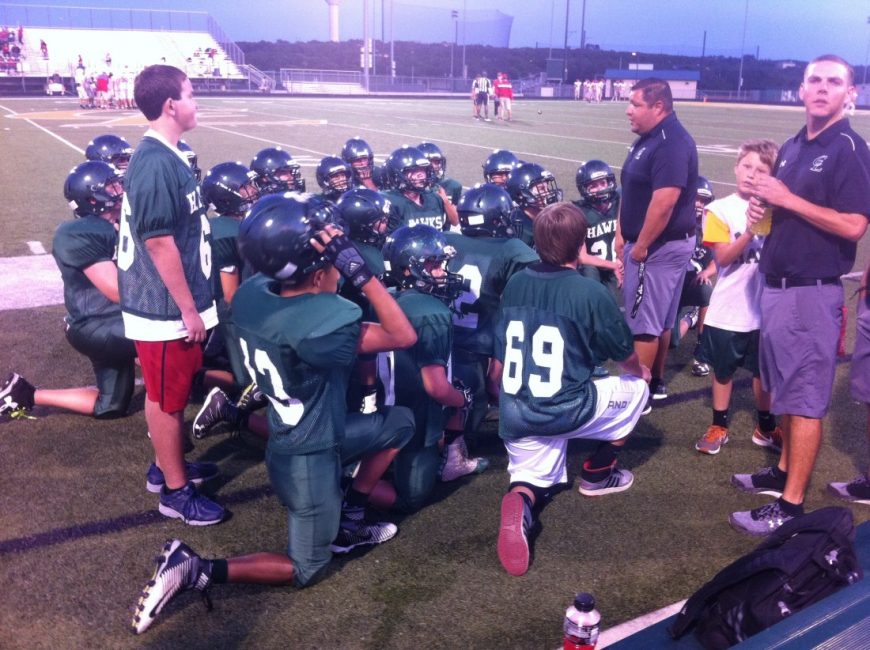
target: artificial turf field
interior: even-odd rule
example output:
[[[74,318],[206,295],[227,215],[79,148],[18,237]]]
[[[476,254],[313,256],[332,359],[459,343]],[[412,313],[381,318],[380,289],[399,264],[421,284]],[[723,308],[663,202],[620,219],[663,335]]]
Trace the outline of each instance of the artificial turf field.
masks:
[[[131,609],[165,539],[179,536],[208,558],[286,548],[284,511],[269,491],[262,450],[243,438],[219,436],[199,441],[189,458],[219,462],[223,475],[205,488],[234,513],[220,526],[196,528],[162,518],[144,485],[149,453],[140,387],[129,418],[109,423],[37,408],[35,420],[0,421],[0,647],[249,647],[350,648],[464,647],[552,648],[560,643],[563,612],[577,589],[596,594],[604,629],[687,597],[719,569],[758,543],[729,529],[727,514],[764,503],[768,497],[739,494],[728,485],[730,475],[776,461],[773,455],[750,443],[754,412],[746,375],[739,375],[732,406],[731,442],[715,458],[698,454],[692,446],[710,422],[709,379],[690,376],[693,332],[669,358],[667,374],[671,396],[640,422],[620,461],[637,476],[630,491],[597,499],[582,498],[573,485],[544,510],[529,573],[513,579],[502,570],[495,553],[500,500],[507,484],[505,454],[491,423],[471,442],[472,450],[491,459],[488,472],[439,487],[432,504],[413,516],[399,518],[399,537],[385,545],[336,560],[326,579],[307,590],[239,585],[213,588],[214,611],[207,615],[195,594],[184,594],[167,607],[146,635],[134,638],[128,630]],[[294,99],[270,98],[202,98],[199,127],[187,136],[204,169],[224,160],[249,161],[261,147],[282,144],[301,164],[310,189],[315,189],[314,166],[323,155],[337,154],[346,138],[358,135],[370,142],[379,161],[397,146],[426,139],[438,143],[448,158],[448,174],[467,186],[482,180],[480,165],[491,149],[506,148],[553,171],[569,199],[578,198],[573,175],[580,161],[598,157],[618,168],[632,139],[622,105],[518,100],[512,123],[474,121],[469,101],[416,99]],[[0,211],[0,372],[16,371],[46,389],[92,383],[90,365],[67,345],[62,332],[63,305],[49,250],[54,227],[71,215],[62,194],[63,180],[93,136],[112,131],[136,143],[145,125],[138,112],[80,111],[74,99],[0,99],[0,187],[4,188]],[[769,137],[780,143],[803,124],[802,109],[679,103],[677,113],[699,144],[701,172],[713,182],[718,197],[733,191],[733,167],[738,144],[745,138]],[[806,502],[810,509],[837,503],[824,492],[826,481],[850,479],[867,465],[866,410],[848,397],[848,356],[839,366],[826,435]],[[572,481],[591,442],[571,444],[568,476]],[[851,122],[861,134],[870,134],[870,115],[861,112]],[[865,269],[870,253],[865,236],[854,271]],[[853,507],[858,523],[870,519],[870,507]],[[846,348],[852,350],[855,323],[850,319]],[[858,284],[845,282],[848,297]]]

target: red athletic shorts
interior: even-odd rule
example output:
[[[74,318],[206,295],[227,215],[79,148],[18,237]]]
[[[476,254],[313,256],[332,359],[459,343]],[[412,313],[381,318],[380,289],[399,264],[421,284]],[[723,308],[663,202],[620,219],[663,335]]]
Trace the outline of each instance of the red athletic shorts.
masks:
[[[201,344],[188,342],[183,339],[149,342],[134,341],[139,358],[148,400],[159,404],[161,410],[166,413],[182,412],[187,406],[194,376],[202,365],[203,353]]]

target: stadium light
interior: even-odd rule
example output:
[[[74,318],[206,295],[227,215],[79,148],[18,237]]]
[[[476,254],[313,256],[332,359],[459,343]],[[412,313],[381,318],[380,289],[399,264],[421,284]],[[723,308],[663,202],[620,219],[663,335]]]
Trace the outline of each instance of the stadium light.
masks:
[[[749,0],[745,0],[745,7],[742,39],[740,53],[740,60],[738,78],[738,100],[739,100],[743,85],[743,73],[744,57],[746,34],[748,18],[748,12]]]
[[[867,77],[868,59],[870,59],[870,40],[868,40],[868,45],[867,50],[865,54],[865,62],[863,74],[863,80],[862,85],[866,85],[867,81]],[[867,23],[870,24],[870,16],[867,17]]]

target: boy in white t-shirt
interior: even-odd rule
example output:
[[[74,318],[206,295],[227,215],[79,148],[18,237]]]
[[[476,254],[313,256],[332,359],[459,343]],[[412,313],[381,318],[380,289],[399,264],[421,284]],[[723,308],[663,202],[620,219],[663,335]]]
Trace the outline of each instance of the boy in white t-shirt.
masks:
[[[769,140],[750,140],[741,144],[735,169],[737,192],[707,205],[703,225],[704,244],[713,248],[719,268],[719,276],[711,298],[702,335],[699,360],[710,365],[713,371],[712,394],[713,422],[694,447],[698,452],[715,455],[728,440],[728,413],[734,374],[741,366],[753,374],[753,387],[758,413],[758,423],[752,437],[754,444],[781,450],[782,433],[770,411],[770,395],[762,389],[759,373],[759,334],[761,322],[760,302],[763,278],[758,269],[764,237],[752,234],[747,225],[746,214],[755,176],[771,174],[777,155],[777,145]]]

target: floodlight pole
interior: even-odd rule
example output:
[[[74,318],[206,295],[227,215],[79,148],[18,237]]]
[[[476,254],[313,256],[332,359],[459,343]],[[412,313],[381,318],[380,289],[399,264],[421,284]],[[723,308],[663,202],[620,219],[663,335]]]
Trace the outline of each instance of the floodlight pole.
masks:
[[[568,58],[568,30],[569,22],[570,4],[570,0],[566,0],[566,15],[565,22],[564,45],[564,58],[562,79],[563,83],[567,80]]]
[[[463,29],[462,62],[462,74],[463,78],[467,78],[466,55],[467,29],[467,0],[463,0],[463,14],[462,12]]]
[[[870,59],[870,40],[868,40],[868,44],[867,51],[865,54],[865,62],[863,74],[863,80],[862,85],[866,85],[867,81],[867,77],[868,59]],[[867,23],[870,24],[870,17],[867,18]]]
[[[749,0],[745,0],[745,8],[742,40],[740,54],[740,61],[738,79],[738,100],[740,97],[740,92],[742,91],[743,83],[743,75],[744,57],[746,34],[748,18],[748,10]]]
[[[369,58],[370,54],[369,49],[369,0],[364,0],[363,17],[364,17],[363,46],[363,66],[364,88],[367,94],[369,91]]]

